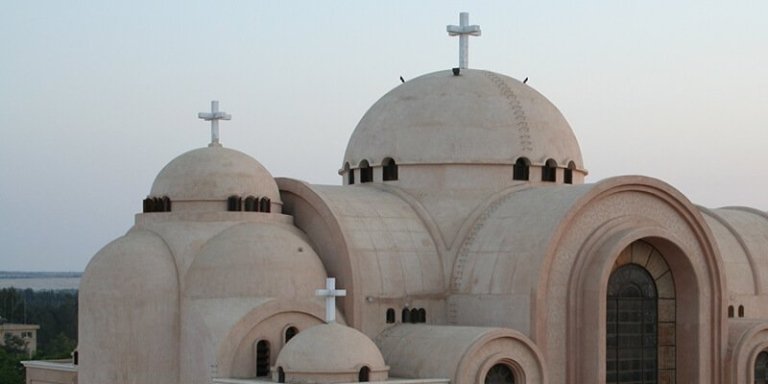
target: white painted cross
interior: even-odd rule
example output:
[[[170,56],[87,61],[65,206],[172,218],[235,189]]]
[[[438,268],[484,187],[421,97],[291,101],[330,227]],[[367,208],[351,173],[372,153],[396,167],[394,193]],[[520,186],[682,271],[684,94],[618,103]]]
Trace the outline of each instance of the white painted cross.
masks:
[[[327,278],[326,283],[326,289],[316,289],[316,296],[325,297],[326,303],[326,322],[329,323],[335,322],[336,308],[336,297],[341,297],[346,296],[346,290],[342,289],[335,289],[335,278]]]
[[[219,102],[215,100],[211,102],[211,112],[209,113],[202,112],[198,113],[198,118],[208,121],[211,121],[211,144],[208,146],[220,146],[219,139],[219,131],[218,120],[231,120],[231,115],[224,112],[219,112]]]
[[[469,13],[465,12],[460,12],[460,26],[453,25],[449,25],[445,28],[450,36],[459,36],[459,40],[460,44],[459,49],[459,68],[468,68],[468,36],[481,36],[481,31],[479,25],[469,25]]]

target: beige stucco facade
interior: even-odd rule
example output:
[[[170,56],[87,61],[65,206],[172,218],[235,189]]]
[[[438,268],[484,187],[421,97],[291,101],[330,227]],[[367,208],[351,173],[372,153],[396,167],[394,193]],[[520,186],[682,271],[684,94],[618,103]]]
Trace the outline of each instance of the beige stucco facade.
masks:
[[[449,70],[431,73],[399,85],[371,107],[353,133],[341,165],[339,186],[315,185],[291,178],[275,178],[251,156],[215,144],[180,155],[160,172],[132,229],[96,254],[84,273],[80,289],[78,381],[83,384],[114,383],[192,384],[250,382],[343,383],[347,382],[576,384],[613,382],[620,375],[639,375],[663,383],[752,383],[759,355],[768,349],[768,213],[753,208],[700,208],[669,184],[647,176],[620,176],[589,183],[577,139],[563,116],[551,102],[524,83],[494,72],[463,68],[458,75]],[[325,324],[323,299],[314,294],[332,276],[347,295],[338,299],[337,323]],[[642,331],[623,333],[635,315],[642,319]],[[616,360],[619,354],[639,352],[642,356]],[[632,346],[629,337],[642,338],[642,347]],[[633,313],[632,303],[642,303],[642,310]]]

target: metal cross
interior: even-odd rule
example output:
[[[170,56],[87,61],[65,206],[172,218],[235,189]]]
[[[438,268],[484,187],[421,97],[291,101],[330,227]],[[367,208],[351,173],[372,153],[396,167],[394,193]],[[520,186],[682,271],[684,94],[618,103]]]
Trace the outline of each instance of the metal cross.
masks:
[[[335,322],[336,308],[336,297],[341,297],[346,296],[346,290],[342,289],[335,289],[335,278],[327,278],[326,283],[326,289],[316,289],[316,296],[325,297],[326,305],[326,323],[330,323]]]
[[[218,120],[231,120],[231,115],[224,112],[219,112],[219,102],[215,100],[211,102],[211,112],[209,113],[202,112],[198,113],[198,118],[208,121],[211,121],[211,144],[208,146],[220,146],[219,139],[219,131]]]
[[[449,25],[445,28],[450,36],[459,36],[459,68],[468,68],[468,36],[481,36],[481,31],[479,25],[469,25],[469,13],[465,12],[460,12],[460,26],[453,25]]]

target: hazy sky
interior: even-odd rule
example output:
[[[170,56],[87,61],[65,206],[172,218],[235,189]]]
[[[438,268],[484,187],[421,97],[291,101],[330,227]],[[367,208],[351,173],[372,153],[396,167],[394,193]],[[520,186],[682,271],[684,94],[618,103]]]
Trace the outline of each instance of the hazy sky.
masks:
[[[112,1],[8,1],[0,14],[0,234],[0,270],[81,270],[100,248],[129,229],[158,171],[175,156],[209,142],[209,124],[196,118],[197,112],[208,110],[210,101],[217,98],[233,120],[221,124],[222,144],[252,154],[276,176],[288,176],[316,183],[339,184],[338,172],[350,133],[369,106],[400,81],[457,65],[458,41],[445,33],[445,24],[457,24],[459,11],[470,11],[470,23],[481,25],[483,36],[470,39],[470,67],[500,72],[528,82],[561,109],[579,139],[590,182],[628,173],[654,176],[675,186],[696,203],[710,207],[745,205],[768,211],[768,2],[641,1],[548,2],[544,1],[420,1],[416,2],[352,1],[216,1]]]

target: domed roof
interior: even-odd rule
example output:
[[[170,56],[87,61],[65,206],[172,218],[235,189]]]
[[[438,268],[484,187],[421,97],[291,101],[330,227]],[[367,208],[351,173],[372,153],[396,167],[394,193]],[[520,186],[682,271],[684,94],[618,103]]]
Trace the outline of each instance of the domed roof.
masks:
[[[365,366],[374,371],[379,371],[386,368],[381,352],[371,339],[356,329],[334,323],[328,323],[315,326],[301,332],[288,342],[280,353],[276,361],[276,366],[281,368],[287,373],[293,372],[310,373],[338,373],[355,372]]]
[[[431,73],[403,83],[385,95],[370,108],[358,124],[348,144],[344,161],[354,168],[364,159],[373,164],[380,164],[385,157],[391,157],[399,164],[512,164],[520,157],[525,157],[535,164],[542,164],[550,157],[563,167],[572,160],[580,171],[584,168],[579,145],[569,125],[558,109],[540,93],[519,81],[504,75],[482,70],[462,69],[459,76],[454,76],[451,70]]]
[[[314,296],[316,287],[325,285],[326,276],[325,269],[319,257],[314,251],[303,233],[294,226],[261,222],[247,222],[230,227],[214,237],[203,245],[190,266],[185,278],[186,296],[193,298],[259,297],[301,298]]]
[[[192,150],[179,156],[166,165],[160,172],[154,181],[151,191],[151,196],[167,196],[175,201],[194,200],[225,200],[232,195],[251,195],[270,198],[274,202],[279,201],[279,192],[273,177],[260,163],[251,157],[241,152],[219,146],[212,146]]]

